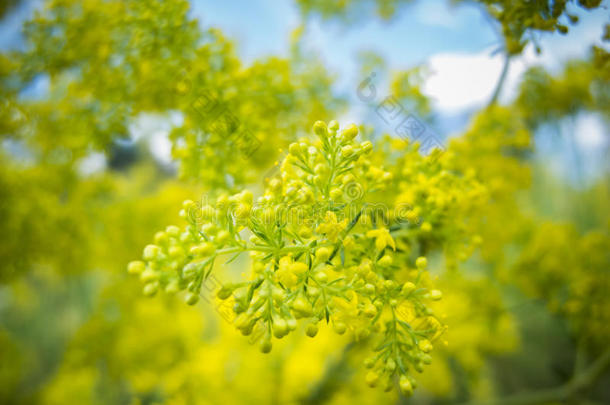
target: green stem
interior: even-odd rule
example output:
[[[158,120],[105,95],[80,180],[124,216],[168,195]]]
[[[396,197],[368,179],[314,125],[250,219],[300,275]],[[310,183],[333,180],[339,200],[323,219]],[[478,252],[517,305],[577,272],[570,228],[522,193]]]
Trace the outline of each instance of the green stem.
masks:
[[[555,388],[523,393],[501,398],[484,401],[471,402],[469,405],[523,405],[538,404],[550,402],[565,402],[579,392],[593,384],[610,364],[610,349],[608,349],[588,368],[576,375],[567,383],[561,386]]]

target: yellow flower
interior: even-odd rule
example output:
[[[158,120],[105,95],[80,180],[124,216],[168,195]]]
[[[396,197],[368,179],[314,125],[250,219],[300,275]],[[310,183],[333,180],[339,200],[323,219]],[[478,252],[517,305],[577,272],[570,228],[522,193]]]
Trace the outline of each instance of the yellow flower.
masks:
[[[340,222],[337,221],[337,218],[335,213],[331,211],[327,211],[325,217],[325,221],[317,227],[316,232],[323,234],[332,242],[336,242],[339,234],[346,228],[347,224],[347,218],[346,218]]]
[[[387,228],[382,228],[371,230],[367,232],[366,236],[370,238],[375,238],[375,244],[377,249],[381,251],[388,245],[394,250],[396,250],[395,242],[389,232]]]

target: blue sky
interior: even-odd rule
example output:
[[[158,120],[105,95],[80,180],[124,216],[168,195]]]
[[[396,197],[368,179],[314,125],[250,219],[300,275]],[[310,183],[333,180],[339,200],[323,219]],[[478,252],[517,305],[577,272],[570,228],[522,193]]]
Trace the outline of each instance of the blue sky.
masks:
[[[364,78],[360,72],[357,56],[361,51],[374,51],[384,57],[390,70],[399,70],[423,63],[430,67],[431,74],[424,88],[425,93],[431,97],[438,112],[434,130],[444,138],[464,129],[472,112],[484,105],[490,98],[502,67],[502,56],[494,53],[501,43],[495,28],[478,6],[470,3],[455,6],[448,0],[420,0],[402,7],[396,16],[388,22],[375,18],[363,18],[361,22],[348,26],[335,21],[323,21],[315,15],[307,20],[304,38],[305,48],[318,55],[325,65],[338,78],[334,90],[353,101],[352,106],[341,120],[360,122],[372,119],[371,106],[359,103],[355,96],[357,86]],[[288,53],[290,33],[301,24],[301,19],[296,5],[291,0],[191,0],[193,17],[198,19],[203,27],[216,26],[237,44],[237,52],[246,64],[256,59],[274,55],[284,56]],[[543,55],[537,56],[531,47],[512,63],[501,100],[508,101],[514,93],[520,77],[526,68],[535,64],[542,64],[552,70],[558,70],[567,59],[585,56],[590,43],[599,43],[603,24],[610,21],[609,0],[605,0],[602,8],[590,13],[574,5],[573,11],[581,17],[579,24],[571,28],[568,36],[542,35],[539,39],[543,49]],[[607,125],[598,117],[586,115],[574,126],[579,129],[579,143],[585,154],[590,154],[593,165],[605,156],[595,156],[609,137]],[[0,50],[20,47],[19,26],[42,0],[27,0],[0,23]],[[164,142],[154,141],[161,146]]]

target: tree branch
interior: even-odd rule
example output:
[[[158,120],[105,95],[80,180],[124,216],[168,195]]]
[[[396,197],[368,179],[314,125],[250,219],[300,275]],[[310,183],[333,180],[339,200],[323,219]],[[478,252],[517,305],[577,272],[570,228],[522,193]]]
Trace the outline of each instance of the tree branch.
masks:
[[[500,76],[497,84],[491,99],[488,105],[488,108],[492,106],[496,103],[498,99],[506,79],[509,67],[510,61],[510,55],[506,52],[504,62]]]

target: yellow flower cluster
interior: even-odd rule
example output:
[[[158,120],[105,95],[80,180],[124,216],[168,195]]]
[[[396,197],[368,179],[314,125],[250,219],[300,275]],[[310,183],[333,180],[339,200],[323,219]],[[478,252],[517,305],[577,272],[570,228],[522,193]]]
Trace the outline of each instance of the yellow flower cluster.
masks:
[[[342,335],[349,330],[355,339],[370,339],[379,341],[366,365],[372,369],[365,380],[372,386],[380,384],[390,390],[395,376],[403,393],[410,394],[415,383],[410,370],[422,371],[424,365],[430,363],[431,342],[444,330],[428,303],[441,299],[441,292],[432,288],[426,273],[427,261],[425,257],[413,258],[408,251],[398,249],[391,230],[400,224],[379,204],[374,206],[375,196],[384,192],[394,176],[370,161],[372,145],[369,141],[357,142],[358,128],[352,124],[341,131],[335,120],[327,125],[319,121],[312,127],[317,139],[302,139],[290,146],[279,175],[268,180],[264,194],[255,201],[251,192],[246,190],[234,195],[221,195],[214,203],[185,201],[181,215],[189,224],[183,229],[171,225],[155,235],[154,243],[145,247],[141,261],[130,262],[128,272],[138,275],[144,284],[144,295],[154,295],[160,287],[169,292],[187,290],[185,299],[188,304],[197,303],[203,283],[208,279],[219,256],[249,252],[253,262],[251,276],[246,280],[226,284],[218,291],[218,299],[231,300],[237,328],[245,335],[257,340],[261,351],[266,353],[272,349],[272,338],[280,339],[296,329],[300,318],[306,325],[306,334],[312,338],[318,333],[320,321],[331,323],[335,332]],[[245,232],[250,234],[249,240],[244,240]]]

